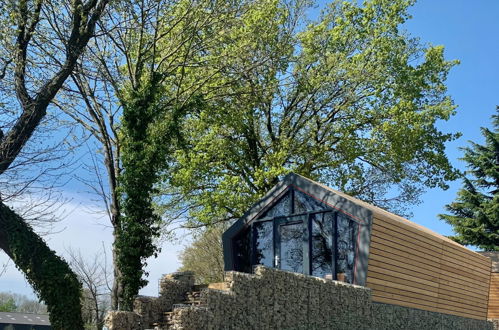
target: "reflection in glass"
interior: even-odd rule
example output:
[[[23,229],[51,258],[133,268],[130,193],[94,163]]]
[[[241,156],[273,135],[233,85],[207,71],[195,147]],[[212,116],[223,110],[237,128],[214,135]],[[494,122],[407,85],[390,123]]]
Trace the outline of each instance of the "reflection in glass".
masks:
[[[280,257],[281,269],[283,270],[303,273],[303,222],[296,222],[298,223],[284,224],[279,226],[280,238],[281,243],[280,248]]]
[[[334,220],[332,211],[325,213],[319,213],[311,216],[312,239],[311,246],[311,275],[323,278],[327,275],[332,275],[332,252],[333,222]]]
[[[251,260],[250,253],[251,249],[250,234],[250,228],[247,228],[237,235],[234,241],[234,247],[235,269],[236,271],[247,272],[251,272]]]
[[[358,224],[342,213],[338,213],[337,220],[337,268],[338,266],[337,273],[345,273],[346,277],[346,282],[353,283],[356,244],[358,229]]]
[[[294,192],[294,213],[298,214],[301,213],[312,212],[321,210],[327,208],[327,206],[314,198],[300,191],[295,189]]]
[[[255,258],[256,264],[260,264],[269,267],[274,267],[273,259],[274,261],[273,238],[273,221],[265,221],[254,224],[255,242]]]
[[[274,217],[281,216],[285,216],[290,215],[291,211],[291,195],[288,189],[285,194],[278,200],[276,204],[275,204],[263,214],[260,218]]]

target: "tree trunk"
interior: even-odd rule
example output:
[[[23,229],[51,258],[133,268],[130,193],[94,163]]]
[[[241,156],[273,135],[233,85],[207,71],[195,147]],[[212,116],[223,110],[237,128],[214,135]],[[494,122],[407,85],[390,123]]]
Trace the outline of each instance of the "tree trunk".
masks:
[[[101,311],[99,307],[98,297],[96,294],[94,297],[95,319],[95,324],[96,330],[102,330],[103,324],[103,320],[101,316]]]
[[[122,297],[123,289],[122,278],[120,270],[118,266],[118,256],[116,244],[117,239],[118,235],[118,229],[114,227],[113,234],[113,248],[112,252],[113,262],[113,272],[114,278],[111,296],[111,310],[120,310],[122,303]]]
[[[7,206],[0,202],[0,247],[15,263],[18,268],[24,273],[26,278],[38,294],[40,299],[46,303],[50,318],[51,325],[55,329],[83,329],[83,322],[81,314],[81,284],[66,262],[58,256],[46,244],[23,219]]]

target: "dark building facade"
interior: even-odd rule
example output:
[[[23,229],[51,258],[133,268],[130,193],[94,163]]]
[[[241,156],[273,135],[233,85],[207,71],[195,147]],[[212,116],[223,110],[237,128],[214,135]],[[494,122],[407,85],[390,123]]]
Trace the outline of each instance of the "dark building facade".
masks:
[[[225,269],[251,273],[252,266],[259,264],[288,271],[301,273],[323,278],[340,279],[348,283],[365,285],[369,244],[369,230],[371,222],[371,212],[299,176],[292,174],[287,177],[230,228],[223,235],[225,261]]]
[[[40,314],[18,313],[4,312],[0,312],[0,330],[51,330],[52,328],[50,324],[48,315]]]

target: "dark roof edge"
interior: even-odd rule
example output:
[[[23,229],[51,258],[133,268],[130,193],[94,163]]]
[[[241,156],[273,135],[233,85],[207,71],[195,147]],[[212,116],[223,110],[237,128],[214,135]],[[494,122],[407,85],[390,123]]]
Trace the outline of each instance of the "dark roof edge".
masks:
[[[49,327],[50,325],[49,315],[47,314],[26,313],[18,312],[0,312],[0,324],[26,325],[39,326],[45,326]]]
[[[299,190],[315,198],[320,200],[332,208],[344,213],[365,225],[370,225],[370,220],[372,216],[372,211],[356,202],[361,202],[361,201],[349,196],[346,198],[336,191],[322,184],[294,173],[289,173],[282,182],[287,182],[287,185],[292,185]]]
[[[284,179],[277,184],[269,191],[258,201],[254,204],[231,226],[223,233],[223,237],[232,237],[243,228],[245,224],[253,219],[267,206],[276,198],[288,187],[287,183],[291,174],[288,174]]]

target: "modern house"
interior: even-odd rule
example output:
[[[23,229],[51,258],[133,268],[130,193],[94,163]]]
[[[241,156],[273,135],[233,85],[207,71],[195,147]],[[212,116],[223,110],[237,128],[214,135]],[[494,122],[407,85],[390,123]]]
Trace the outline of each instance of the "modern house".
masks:
[[[7,312],[0,312],[0,330],[51,330],[52,328],[49,321],[49,316],[44,314],[17,313]]]
[[[490,259],[472,251],[435,232],[396,215],[296,174],[289,174],[224,233],[223,237],[225,269],[251,273],[254,265],[261,265],[323,278],[329,278],[371,288],[373,302],[395,305],[482,320],[487,318],[491,264]]]

